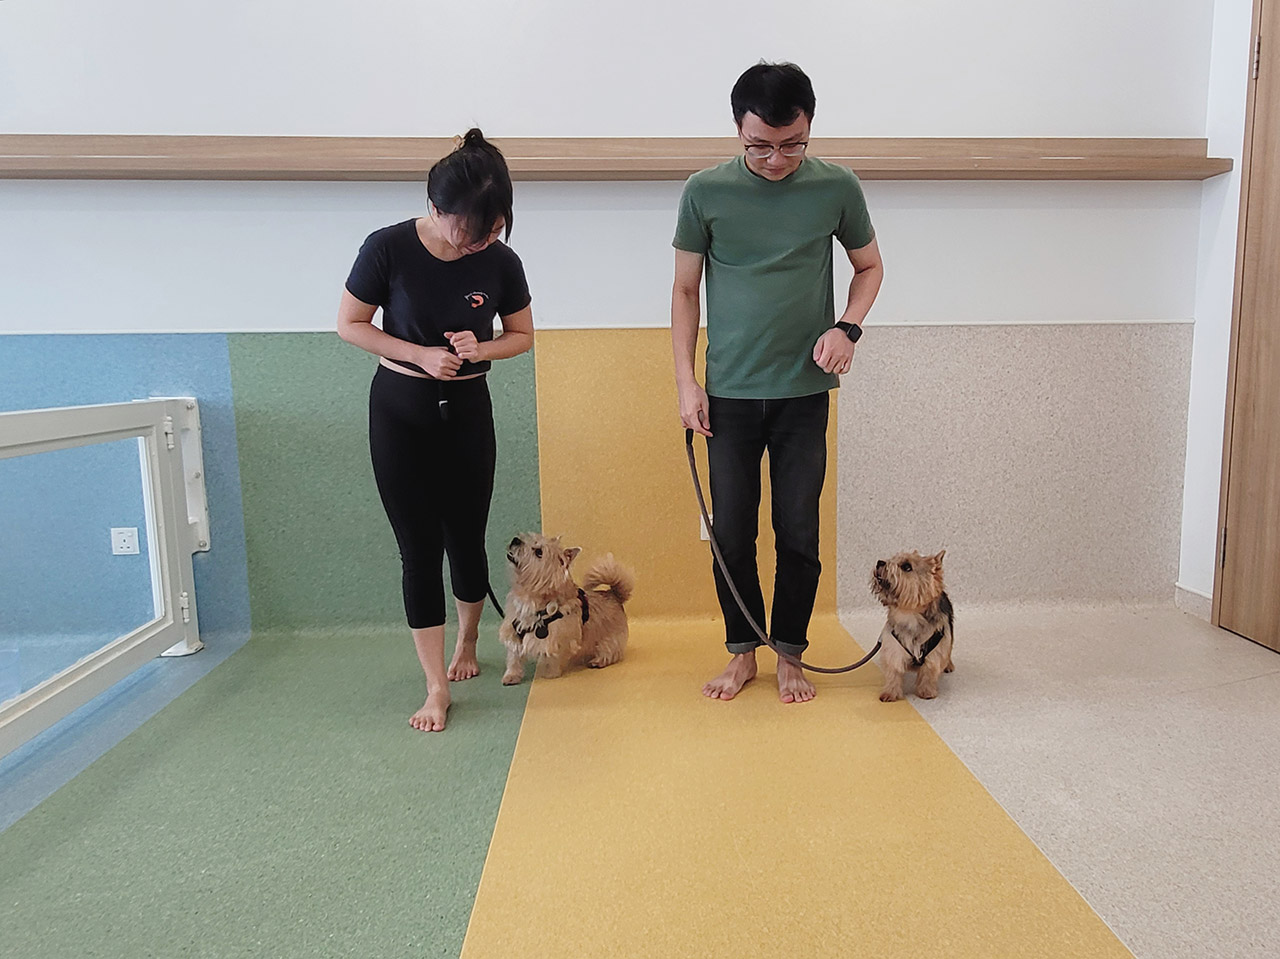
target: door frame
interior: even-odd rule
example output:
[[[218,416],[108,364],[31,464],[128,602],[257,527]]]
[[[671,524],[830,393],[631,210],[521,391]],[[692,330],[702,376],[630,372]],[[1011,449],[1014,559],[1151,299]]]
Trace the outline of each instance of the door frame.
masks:
[[[1211,614],[1211,624],[1221,627],[1224,551],[1224,535],[1226,527],[1236,392],[1236,379],[1239,345],[1239,329],[1241,321],[1245,259],[1245,246],[1250,195],[1254,133],[1255,98],[1258,87],[1257,79],[1251,75],[1261,37],[1263,0],[1254,0],[1251,21],[1249,60],[1250,76],[1247,93],[1244,137],[1241,161],[1241,182],[1230,332],[1222,456]],[[1276,36],[1270,42],[1280,42],[1280,32],[1271,27]]]

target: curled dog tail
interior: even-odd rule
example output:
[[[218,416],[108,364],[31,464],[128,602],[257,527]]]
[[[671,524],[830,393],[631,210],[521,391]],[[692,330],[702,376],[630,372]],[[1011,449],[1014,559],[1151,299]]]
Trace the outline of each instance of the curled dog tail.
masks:
[[[591,591],[605,585],[620,604],[625,603],[631,596],[634,590],[634,577],[630,571],[615,559],[612,552],[595,562],[585,574],[583,585],[584,589]]]

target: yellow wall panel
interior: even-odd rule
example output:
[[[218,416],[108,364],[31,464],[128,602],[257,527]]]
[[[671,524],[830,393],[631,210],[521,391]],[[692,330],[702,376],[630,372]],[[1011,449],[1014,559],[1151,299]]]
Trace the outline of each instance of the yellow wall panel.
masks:
[[[610,550],[637,573],[637,591],[629,607],[633,616],[718,616],[708,543],[699,539],[698,508],[690,480],[678,410],[669,330],[661,329],[548,331],[536,334],[539,453],[544,532],[585,548],[576,570],[580,578],[591,558]],[[835,404],[833,395],[827,479],[823,499],[821,559],[825,568],[817,602],[818,611],[835,610]],[[773,538],[768,519],[767,464],[760,527],[759,563],[766,600],[772,594]],[[710,505],[704,439],[694,437],[704,491]],[[706,339],[699,338],[699,376]]]

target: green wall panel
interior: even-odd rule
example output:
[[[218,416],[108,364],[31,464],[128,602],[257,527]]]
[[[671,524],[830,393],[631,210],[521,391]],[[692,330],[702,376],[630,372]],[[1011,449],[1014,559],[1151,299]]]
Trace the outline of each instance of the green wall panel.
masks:
[[[228,337],[243,494],[253,628],[257,630],[404,624],[397,548],[377,494],[368,453],[367,422],[368,391],[376,362],[370,355],[341,341],[335,333],[289,333],[281,334],[238,334]],[[497,363],[489,375],[498,437],[498,466],[488,537],[492,582],[500,599],[507,585],[502,549],[513,533],[541,526],[533,354]]]

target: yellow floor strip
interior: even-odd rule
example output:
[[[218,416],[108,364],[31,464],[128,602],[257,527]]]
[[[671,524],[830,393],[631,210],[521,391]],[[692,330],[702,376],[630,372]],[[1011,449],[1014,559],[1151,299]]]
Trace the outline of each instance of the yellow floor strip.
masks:
[[[880,704],[874,666],[843,677],[819,678],[819,697],[809,704],[784,706],[777,701],[771,654],[761,656],[762,674],[734,703],[706,701],[697,690],[724,662],[719,626],[709,621],[635,621],[628,658],[619,666],[534,683],[462,953],[468,959],[556,957],[855,956],[880,957],[1061,957],[1101,959],[1131,955],[907,702]],[[811,630],[813,660],[833,664],[853,659],[854,645],[834,617],[824,615]],[[957,655],[958,671],[942,695],[963,695],[963,656]]]

